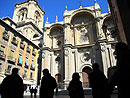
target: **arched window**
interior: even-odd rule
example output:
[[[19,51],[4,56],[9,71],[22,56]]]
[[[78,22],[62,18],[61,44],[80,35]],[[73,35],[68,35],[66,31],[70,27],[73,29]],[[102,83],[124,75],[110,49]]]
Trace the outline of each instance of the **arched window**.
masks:
[[[41,18],[41,17],[39,12],[37,11],[36,10],[34,16],[35,22],[38,26]]]
[[[18,15],[18,21],[20,22],[21,21],[25,21],[23,20],[27,19],[27,8],[23,8],[19,10]]]

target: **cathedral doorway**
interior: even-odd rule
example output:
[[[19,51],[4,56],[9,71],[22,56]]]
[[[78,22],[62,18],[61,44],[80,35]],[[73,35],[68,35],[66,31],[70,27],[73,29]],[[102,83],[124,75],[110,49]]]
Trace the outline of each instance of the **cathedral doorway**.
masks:
[[[89,78],[88,77],[91,72],[92,72],[92,68],[91,68],[88,66],[87,66],[83,68],[82,71],[82,76],[83,84],[83,88],[89,88],[90,87],[89,84]]]
[[[62,79],[61,74],[56,74],[55,77],[56,81],[58,85],[58,88],[63,88],[62,81]]]

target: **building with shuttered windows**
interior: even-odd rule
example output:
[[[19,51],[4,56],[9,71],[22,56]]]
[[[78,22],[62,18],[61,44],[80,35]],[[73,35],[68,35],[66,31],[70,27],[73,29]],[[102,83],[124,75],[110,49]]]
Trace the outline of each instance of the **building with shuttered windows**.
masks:
[[[19,70],[19,74],[23,79],[25,84],[35,84],[37,83],[38,73],[38,63],[40,47],[39,46],[40,41],[42,38],[43,30],[42,32],[43,24],[43,18],[44,12],[40,7],[38,4],[37,0],[27,0],[25,1],[20,3],[16,3],[14,12],[13,19],[11,19],[8,17],[6,17],[2,19],[0,19],[0,81],[2,81],[4,77],[10,74],[11,74],[12,68],[17,67]],[[31,11],[33,10],[34,12]]]

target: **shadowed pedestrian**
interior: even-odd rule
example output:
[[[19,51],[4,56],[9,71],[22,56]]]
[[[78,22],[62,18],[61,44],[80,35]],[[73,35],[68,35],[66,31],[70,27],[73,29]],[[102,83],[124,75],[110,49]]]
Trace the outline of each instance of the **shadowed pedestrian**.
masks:
[[[17,68],[13,68],[12,70],[12,74],[7,76],[7,78],[6,76],[2,82],[1,87],[1,94],[2,98],[23,98],[24,88],[23,82],[22,78],[18,75],[18,69]]]
[[[118,87],[118,98],[130,98],[129,90],[130,86],[130,78],[129,80],[130,75],[129,71],[130,67],[130,50],[127,44],[123,43],[124,42],[120,42],[116,44],[115,49],[115,53],[114,51],[115,57],[117,60],[117,64],[116,62],[117,69],[113,76],[111,76],[111,78],[109,82],[109,91],[112,92],[112,91],[115,85],[116,86]]]
[[[36,97],[37,91],[37,87],[34,87],[36,88],[32,91],[34,92],[34,97]]]
[[[93,98],[109,98],[108,94],[107,93],[106,89],[108,82],[107,78],[106,77],[103,72],[99,70],[99,65],[96,63],[95,62],[92,66],[93,70],[90,74],[89,77],[90,86],[92,87],[92,92]]]
[[[72,79],[69,84],[69,87],[66,89],[70,92],[69,93],[70,98],[84,98],[84,92],[82,86],[82,81],[81,83],[79,73],[75,72],[74,74],[73,72]]]
[[[48,69],[44,69],[43,71],[43,75],[45,76],[42,77],[40,91],[40,98],[53,98],[54,94],[54,90],[57,86],[57,84],[55,78],[50,75],[52,74],[50,74]]]
[[[34,90],[33,87],[30,87],[31,98],[32,97],[33,97]]]

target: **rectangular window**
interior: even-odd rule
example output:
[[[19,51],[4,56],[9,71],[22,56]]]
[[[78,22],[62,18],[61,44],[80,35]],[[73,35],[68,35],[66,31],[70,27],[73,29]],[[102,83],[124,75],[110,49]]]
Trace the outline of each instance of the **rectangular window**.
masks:
[[[19,55],[19,59],[18,63],[21,64],[22,64],[22,57],[23,56]]]
[[[12,50],[11,50],[9,55],[8,58],[8,59],[13,60],[14,51]]]
[[[5,48],[6,47],[2,46],[0,47],[0,51],[4,52]]]
[[[14,33],[13,39],[16,39],[16,35]]]
[[[34,61],[32,61],[32,63],[31,67],[34,68]]]
[[[25,68],[28,68],[29,67],[28,58],[26,58],[25,64]]]
[[[12,65],[8,65],[6,71],[6,73],[10,74],[11,72]]]
[[[6,47],[2,46],[0,48],[0,58],[1,56],[4,60],[5,58],[4,52],[5,48]]]
[[[34,78],[33,77],[32,78],[33,74],[31,71],[30,75],[30,79]]]
[[[4,33],[8,34],[8,29],[7,31],[5,28]]]
[[[8,41],[9,37],[8,32],[6,29],[3,34],[3,39],[7,41]]]

